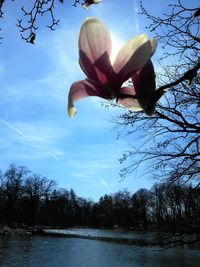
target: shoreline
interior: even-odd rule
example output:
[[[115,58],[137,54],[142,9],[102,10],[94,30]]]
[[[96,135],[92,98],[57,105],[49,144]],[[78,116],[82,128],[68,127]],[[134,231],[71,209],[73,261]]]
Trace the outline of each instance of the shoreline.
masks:
[[[44,233],[43,227],[36,226],[30,227],[26,226],[22,227],[12,227],[4,225],[0,227],[0,236],[31,236],[35,234],[39,234],[37,235]]]
[[[98,236],[86,235],[78,234],[53,232],[47,231],[54,228],[29,227],[25,228],[14,228],[6,226],[4,226],[0,228],[0,236],[18,236],[22,237],[43,236],[51,237],[74,238],[78,238],[92,240],[102,241],[107,242],[111,242],[121,244],[130,245],[145,246],[149,246],[150,244],[149,240],[147,240],[140,238],[126,238]]]
[[[0,236],[10,236],[27,237],[38,236],[49,237],[56,238],[54,237],[67,238],[76,238],[92,240],[128,245],[144,246],[155,247],[159,247],[161,248],[166,245],[170,243],[175,242],[176,244],[176,236],[170,235],[167,239],[164,235],[160,238],[154,234],[156,233],[151,231],[145,232],[153,235],[149,238],[144,236],[138,237],[126,237],[108,236],[104,236],[87,234],[77,233],[63,232],[58,230],[65,230],[68,228],[59,228],[44,226],[35,226],[27,227],[29,226],[15,227],[4,226],[0,225]],[[134,231],[129,229],[121,229],[130,232],[134,232],[137,234],[138,231]],[[189,244],[180,243],[179,246],[184,247]],[[87,229],[89,228],[83,227],[77,227],[80,229]],[[119,231],[115,229],[108,229],[110,230]],[[185,241],[190,241],[186,237]],[[197,247],[200,248],[198,242],[197,243]],[[97,229],[100,230],[109,230],[107,229]],[[179,241],[180,235],[178,239]],[[69,228],[72,229],[74,228]]]

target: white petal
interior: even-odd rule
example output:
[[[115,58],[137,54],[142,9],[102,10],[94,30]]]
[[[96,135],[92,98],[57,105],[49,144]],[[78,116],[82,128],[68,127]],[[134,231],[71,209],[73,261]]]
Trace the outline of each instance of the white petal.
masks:
[[[157,40],[153,38],[154,39],[150,39],[152,51],[150,52],[152,52],[151,56],[153,56],[153,54],[154,54],[158,44]]]
[[[93,63],[106,52],[110,57],[111,51],[111,46],[112,46],[110,34],[109,32],[103,23],[99,20],[95,18],[88,18],[83,24],[80,31],[79,38],[79,50],[83,51],[87,56],[91,62],[92,63]]]
[[[110,34],[109,32],[103,23],[95,18],[88,18],[83,24],[80,31],[79,40],[79,54],[80,64],[83,70],[88,77],[93,80],[98,81],[106,85],[109,81],[109,74],[111,71],[111,65],[110,61],[111,49],[112,46]]]
[[[126,77],[129,76],[144,66],[151,56],[152,52],[152,48],[151,43],[147,35],[143,34],[129,40],[122,48],[119,52],[117,56],[113,65],[113,69],[115,73],[119,74],[124,81],[130,77]]]

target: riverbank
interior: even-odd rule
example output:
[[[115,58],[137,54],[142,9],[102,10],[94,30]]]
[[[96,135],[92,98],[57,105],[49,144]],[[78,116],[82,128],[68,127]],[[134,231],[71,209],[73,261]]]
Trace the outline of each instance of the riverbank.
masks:
[[[41,226],[35,226],[29,227],[24,225],[20,227],[18,226],[12,227],[4,226],[0,226],[0,235],[7,236],[21,236],[23,237],[32,236],[50,237],[54,238],[58,237],[67,238],[75,238],[102,241],[121,244],[141,246],[157,246],[164,247],[179,246],[183,247],[188,246],[196,247],[200,248],[200,236],[198,235],[173,234],[162,232],[145,232],[121,229],[105,229],[83,228],[66,228],[68,229],[60,228],[56,228]]]
[[[0,229],[0,235],[15,235],[20,236],[31,235],[32,233],[32,232],[22,228],[13,228],[6,226],[2,226]]]
[[[128,244],[132,245],[145,246],[149,245],[150,239],[146,237],[147,238],[142,238],[136,234],[134,237],[128,234],[134,233],[133,231],[113,230],[109,230],[81,228],[59,229],[55,229],[47,227],[36,226],[30,227],[25,226],[21,227],[16,227],[0,226],[0,235],[7,236],[32,236],[34,235],[41,236],[56,237],[75,238],[103,241],[116,243],[123,244]],[[127,236],[123,236],[121,232],[125,232]],[[101,235],[105,231],[107,235]]]
[[[10,227],[5,225],[1,226],[0,227],[0,235],[15,236],[28,236],[35,235],[44,234],[43,227],[37,226],[30,227],[26,226],[21,226],[23,227],[18,226],[14,227]]]

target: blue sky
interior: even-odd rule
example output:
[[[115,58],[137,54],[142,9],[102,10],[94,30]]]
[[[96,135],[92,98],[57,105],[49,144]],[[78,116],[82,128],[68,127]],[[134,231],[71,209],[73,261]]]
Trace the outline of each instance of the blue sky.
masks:
[[[154,181],[147,175],[137,172],[120,183],[119,171],[122,167],[118,160],[124,151],[129,150],[129,145],[139,141],[139,137],[123,137],[117,140],[117,133],[113,128],[115,124],[111,123],[112,117],[125,111],[119,108],[106,110],[102,105],[102,101],[96,98],[88,98],[76,103],[78,113],[72,121],[67,114],[67,97],[69,89],[72,83],[85,77],[78,64],[78,49],[77,44],[79,30],[84,20],[88,17],[96,17],[102,20],[110,30],[115,42],[114,47],[116,48],[135,35],[146,32],[149,34],[145,27],[147,23],[143,17],[137,14],[139,6],[136,0],[119,1],[111,0],[104,0],[102,4],[90,7],[87,11],[80,6],[76,8],[72,7],[73,1],[68,1],[63,5],[57,3],[56,16],[60,19],[60,23],[56,30],[52,32],[44,26],[45,22],[40,20],[37,35],[36,44],[32,45],[21,40],[16,24],[16,19],[22,16],[20,12],[20,1],[5,1],[5,12],[1,34],[4,38],[3,43],[0,47],[0,81],[1,85],[0,96],[0,153],[0,169],[5,171],[10,163],[27,166],[32,172],[46,176],[57,181],[58,187],[73,188],[78,196],[99,200],[100,196],[116,192],[125,188],[132,192],[142,187],[150,188]],[[167,3],[144,0],[144,5],[149,10],[156,6],[156,10],[151,10],[155,14],[162,14],[167,7]]]

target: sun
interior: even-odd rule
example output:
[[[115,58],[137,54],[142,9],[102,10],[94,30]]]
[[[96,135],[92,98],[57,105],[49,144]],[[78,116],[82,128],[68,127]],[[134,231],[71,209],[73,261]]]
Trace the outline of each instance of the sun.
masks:
[[[111,60],[111,64],[113,64],[117,54],[122,47],[124,43],[123,41],[118,38],[113,34],[111,34],[112,42],[112,50],[110,58]]]

